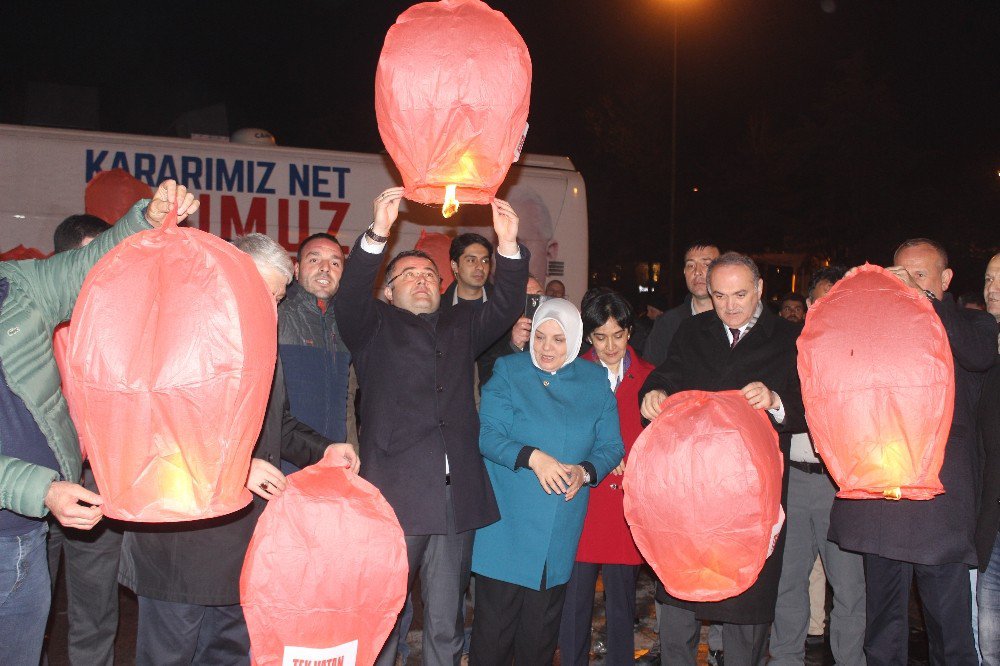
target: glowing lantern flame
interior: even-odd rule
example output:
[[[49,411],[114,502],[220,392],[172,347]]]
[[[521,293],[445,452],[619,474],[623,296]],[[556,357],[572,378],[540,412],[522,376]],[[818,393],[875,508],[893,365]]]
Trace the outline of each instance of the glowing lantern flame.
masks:
[[[886,477],[893,484],[883,489],[883,498],[891,500],[900,500],[902,496],[901,485],[903,481],[903,470],[912,468],[913,464],[908,451],[902,443],[897,441],[891,441],[880,448],[880,465]]]
[[[450,184],[446,186],[445,198],[442,208],[442,214],[444,218],[449,218],[458,211],[460,204],[456,197],[456,184]]]
[[[163,458],[164,465],[160,467],[160,492],[165,504],[180,513],[196,514],[198,505],[196,499],[195,482],[193,474],[182,454],[178,452]]]

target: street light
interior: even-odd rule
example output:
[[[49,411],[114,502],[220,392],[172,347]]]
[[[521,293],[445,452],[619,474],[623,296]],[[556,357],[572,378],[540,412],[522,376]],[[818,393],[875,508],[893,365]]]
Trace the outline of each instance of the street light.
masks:
[[[677,277],[673,262],[676,255],[676,144],[677,110],[678,32],[679,14],[675,1],[673,7],[673,43],[672,76],[671,119],[670,207],[669,216],[669,246],[668,263],[670,267],[669,274],[669,301],[673,304],[676,291]]]

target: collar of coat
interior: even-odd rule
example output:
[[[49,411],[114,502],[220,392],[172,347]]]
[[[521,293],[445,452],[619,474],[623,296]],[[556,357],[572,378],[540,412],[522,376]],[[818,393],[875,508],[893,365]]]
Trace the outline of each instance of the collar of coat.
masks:
[[[714,338],[723,342],[728,348],[729,342],[724,329],[725,325],[713,309],[695,316],[699,321],[701,329]],[[775,323],[778,317],[765,304],[757,321],[744,335],[751,339],[756,339],[762,335],[770,338],[775,328]],[[735,349],[740,346],[736,345]]]

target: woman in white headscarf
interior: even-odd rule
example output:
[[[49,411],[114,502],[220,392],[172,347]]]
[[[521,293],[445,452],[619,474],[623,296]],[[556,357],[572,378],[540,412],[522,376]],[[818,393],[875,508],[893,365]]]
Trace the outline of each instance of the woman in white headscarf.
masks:
[[[565,299],[551,299],[540,305],[532,321],[530,353],[503,357],[497,361],[492,378],[482,389],[480,446],[501,513],[501,520],[476,532],[471,569],[477,574],[475,615],[470,656],[471,665],[551,663],[556,646],[566,585],[571,573],[587,507],[589,490],[622,461],[624,454],[616,402],[603,368],[576,357],[582,340],[582,324],[579,311]]]

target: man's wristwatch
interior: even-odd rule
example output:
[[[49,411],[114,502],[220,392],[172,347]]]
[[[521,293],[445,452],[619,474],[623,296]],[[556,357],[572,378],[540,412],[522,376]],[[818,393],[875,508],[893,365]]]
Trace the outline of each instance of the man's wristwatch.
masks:
[[[935,294],[931,291],[927,289],[923,289],[923,292],[927,298],[933,302],[938,300]]]
[[[385,243],[390,239],[386,236],[380,236],[374,232],[374,223],[372,223],[365,232],[365,236],[374,242],[379,243]]]

